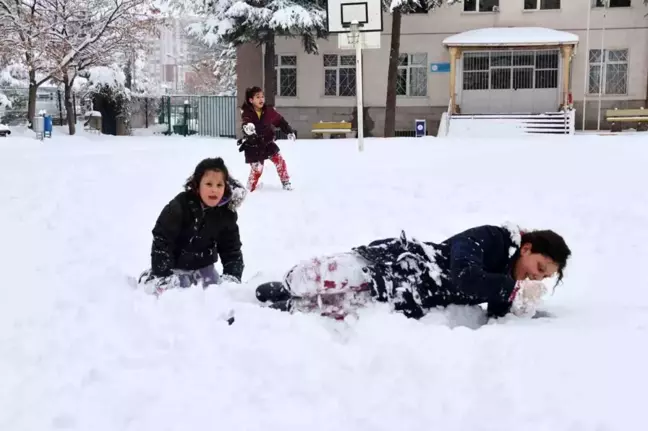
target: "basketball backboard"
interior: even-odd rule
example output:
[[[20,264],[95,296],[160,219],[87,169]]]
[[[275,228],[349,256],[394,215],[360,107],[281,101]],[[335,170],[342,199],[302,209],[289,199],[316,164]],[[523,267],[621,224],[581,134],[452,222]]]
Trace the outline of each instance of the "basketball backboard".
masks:
[[[359,32],[381,32],[383,28],[382,0],[328,0],[327,7],[327,25],[329,33],[346,33],[350,31],[350,25],[352,21],[357,20],[359,24]]]

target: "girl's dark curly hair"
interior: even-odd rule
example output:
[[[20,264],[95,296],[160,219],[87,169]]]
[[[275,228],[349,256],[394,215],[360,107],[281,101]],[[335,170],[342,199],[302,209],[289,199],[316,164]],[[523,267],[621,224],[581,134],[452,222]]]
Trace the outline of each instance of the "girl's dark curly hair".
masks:
[[[249,99],[252,99],[258,93],[264,92],[261,88],[257,86],[253,86],[253,87],[246,88],[245,93],[245,100],[244,104],[250,105]]]
[[[539,253],[553,260],[558,265],[558,279],[556,284],[560,283],[563,279],[564,271],[568,260],[571,255],[571,251],[562,236],[550,230],[537,230],[535,231],[523,232],[521,236],[521,245],[530,244],[532,253]]]
[[[201,161],[196,167],[193,174],[186,180],[184,187],[185,191],[191,191],[198,193],[201,179],[207,171],[211,171],[222,172],[225,178],[226,186],[229,179],[229,172],[222,158],[218,157],[219,158],[208,158]]]

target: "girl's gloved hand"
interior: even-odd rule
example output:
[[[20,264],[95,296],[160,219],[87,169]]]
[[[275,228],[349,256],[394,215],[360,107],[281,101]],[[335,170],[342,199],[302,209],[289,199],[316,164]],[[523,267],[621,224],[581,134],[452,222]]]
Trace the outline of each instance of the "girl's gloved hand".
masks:
[[[220,283],[226,282],[227,283],[231,283],[240,284],[240,280],[234,276],[227,274],[222,274],[220,278]]]
[[[246,135],[250,135],[255,134],[255,125],[252,123],[247,123],[243,125],[243,131]]]

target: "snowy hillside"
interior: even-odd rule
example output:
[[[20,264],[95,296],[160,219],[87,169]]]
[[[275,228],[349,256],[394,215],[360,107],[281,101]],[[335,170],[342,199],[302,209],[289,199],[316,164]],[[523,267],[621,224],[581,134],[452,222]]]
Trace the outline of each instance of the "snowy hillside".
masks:
[[[157,300],[131,288],[124,280],[148,267],[152,226],[160,210],[178,192],[198,161],[207,156],[223,155],[235,177],[246,179],[248,168],[232,140],[150,137],[67,137],[57,133],[44,143],[21,135],[0,140],[0,270],[0,431],[76,430],[81,431],[274,431],[412,431],[426,429],[448,431],[599,431],[641,429],[648,378],[648,290],[642,270],[648,258],[647,137],[581,136],[501,140],[367,139],[365,153],[358,153],[353,140],[280,142],[296,190],[282,192],[273,164],[267,163],[261,190],[250,195],[239,212],[248,285],[168,292]],[[432,242],[474,225],[508,221],[530,228],[551,228],[564,235],[573,252],[564,282],[544,306],[556,317],[530,320],[508,318],[480,327],[476,311],[457,308],[414,322],[378,306],[363,310],[358,321],[338,322],[310,315],[290,315],[262,308],[254,302],[253,289],[257,283],[279,277],[295,262],[313,255],[339,251],[383,237],[399,235],[400,230]],[[234,309],[237,321],[229,327],[223,317]]]

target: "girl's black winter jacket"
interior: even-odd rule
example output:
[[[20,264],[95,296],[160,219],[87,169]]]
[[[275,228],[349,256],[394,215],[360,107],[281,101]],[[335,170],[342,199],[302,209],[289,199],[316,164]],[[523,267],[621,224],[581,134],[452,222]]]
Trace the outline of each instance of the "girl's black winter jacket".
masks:
[[[196,270],[217,262],[220,256],[223,268],[223,275],[233,276],[240,281],[244,268],[238,224],[238,215],[228,205],[230,197],[226,196],[219,206],[211,208],[204,205],[197,194],[191,191],[185,191],[180,193],[166,205],[159,216],[153,229],[153,241],[151,254],[152,264],[152,275],[159,277],[171,275],[173,269]]]

